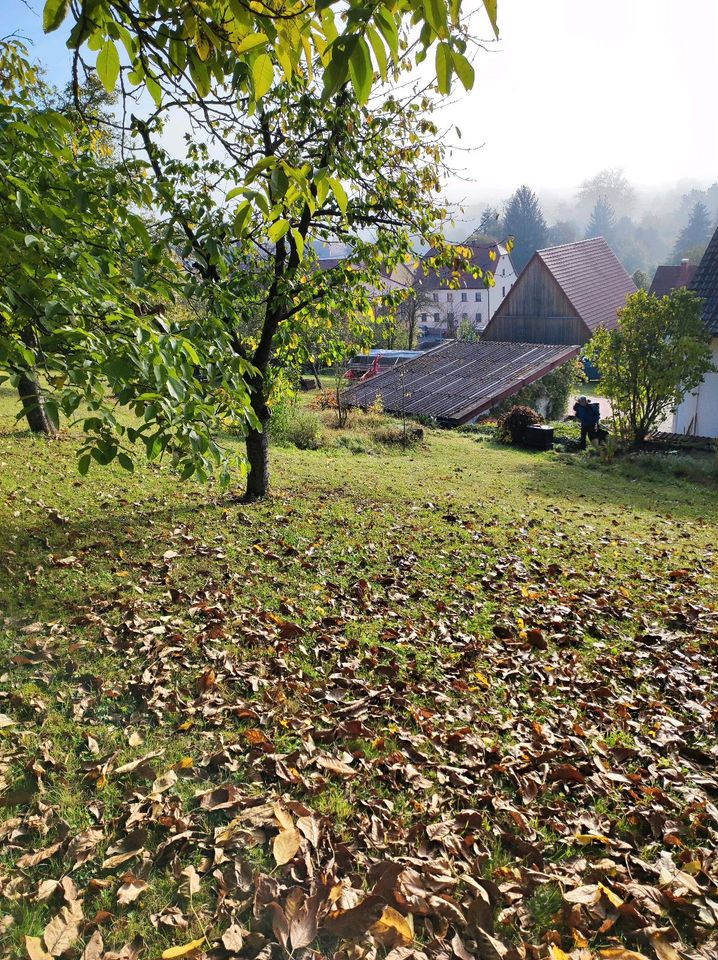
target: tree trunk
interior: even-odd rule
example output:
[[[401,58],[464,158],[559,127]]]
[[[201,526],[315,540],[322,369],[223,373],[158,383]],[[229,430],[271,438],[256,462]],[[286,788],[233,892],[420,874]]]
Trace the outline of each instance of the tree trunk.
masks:
[[[31,376],[26,373],[20,373],[18,385],[18,390],[24,412],[29,428],[33,433],[53,436],[57,435],[57,427],[48,414],[45,405],[41,389],[35,376]]]
[[[250,429],[246,439],[246,452],[248,463],[250,468],[246,486],[245,501],[250,502],[262,499],[267,496],[269,489],[269,439],[268,432],[269,428],[270,412],[264,400],[264,386],[261,379],[252,384],[253,394],[253,409],[262,426],[262,430]]]

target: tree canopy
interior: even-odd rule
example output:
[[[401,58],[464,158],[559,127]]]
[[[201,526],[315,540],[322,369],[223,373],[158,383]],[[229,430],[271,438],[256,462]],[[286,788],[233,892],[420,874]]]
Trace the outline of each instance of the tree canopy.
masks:
[[[91,215],[100,231],[114,230],[112,244],[101,243],[105,259],[88,270],[111,287],[93,316],[81,277],[76,300],[63,298],[63,348],[52,351],[46,324],[33,321],[29,346],[16,334],[13,348],[29,372],[41,366],[58,394],[48,402],[71,413],[83,401],[97,414],[84,423],[92,439],[81,464],[119,457],[131,469],[133,441],[143,440],[151,456],[171,453],[185,476],[205,476],[217,465],[227,480],[231,464],[218,437],[228,425],[247,436],[248,496],[262,496],[268,488],[267,427],[272,405],[289,372],[318,350],[328,357],[340,347],[332,325],[341,312],[368,328],[376,293],[385,298],[386,277],[397,264],[410,258],[416,237],[442,251],[436,232],[447,213],[438,196],[444,150],[431,116],[434,95],[448,94],[455,76],[468,89],[473,83],[468,19],[458,0],[449,5],[405,1],[368,7],[357,2],[284,5],[212,0],[197,8],[153,0],[46,0],[44,18],[46,31],[70,24],[75,105],[86,130],[113,130],[119,162],[89,151],[99,169]],[[121,104],[116,119],[90,117],[79,96],[80,78],[94,70],[107,91],[120,92]],[[315,262],[313,244],[338,239],[350,252],[345,261],[328,272]],[[426,85],[400,86],[403,77],[432,51],[436,80]],[[112,402],[131,407],[143,426],[126,430],[112,413]],[[79,241],[82,216],[65,236],[67,248]],[[166,132],[180,123],[186,132],[181,149]],[[51,116],[23,103],[25,122]],[[483,4],[495,29],[496,2]],[[7,202],[12,203],[20,188],[12,183]],[[21,130],[20,114],[10,119]],[[85,263],[76,256],[73,271]]]
[[[628,298],[625,308],[618,312],[618,326],[611,330],[599,329],[587,347],[587,355],[600,371],[602,388],[612,404],[614,418],[622,440],[633,443],[641,442],[682,399],[701,382],[706,373],[714,369],[710,349],[710,336],[701,319],[703,301],[692,291],[681,288],[660,299],[640,289]]]
[[[523,268],[536,250],[546,246],[548,233],[546,224],[537,195],[528,186],[523,185],[508,200],[504,214],[503,225],[505,234],[513,238],[512,260],[518,273]]]

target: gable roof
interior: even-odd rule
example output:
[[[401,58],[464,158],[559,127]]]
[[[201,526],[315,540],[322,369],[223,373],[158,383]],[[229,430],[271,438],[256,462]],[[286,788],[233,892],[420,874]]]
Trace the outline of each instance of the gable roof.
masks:
[[[549,270],[582,320],[592,333],[600,327],[613,328],[617,323],[617,310],[625,306],[626,298],[637,290],[635,284],[615,255],[604,238],[599,237],[539,250],[535,254]],[[520,276],[513,289],[520,283]]]
[[[453,340],[427,351],[420,356],[349,388],[344,395],[348,404],[368,408],[380,395],[384,409],[390,412],[429,416],[449,425],[458,425],[468,422],[577,355],[580,347],[572,345],[553,345],[482,341],[475,343]]]
[[[429,268],[428,273],[424,275],[420,267],[417,271],[418,284],[423,288],[432,289],[439,287],[448,287],[450,281],[457,283],[460,289],[485,289],[484,277],[474,278],[469,271],[461,271],[458,277],[454,276],[450,267],[442,267],[438,269]],[[510,256],[505,246],[497,242],[486,244],[466,242],[452,245],[467,248],[471,251],[471,261],[476,267],[480,268],[483,273],[494,274],[498,265],[501,256]],[[437,251],[432,247],[422,258],[423,261],[436,255]]]
[[[714,336],[718,336],[718,230],[717,228],[697,268],[690,288],[705,300],[702,317],[708,329]]]
[[[672,290],[688,286],[693,279],[697,266],[684,261],[677,265],[662,265],[657,268],[648,293],[661,298],[668,295]]]

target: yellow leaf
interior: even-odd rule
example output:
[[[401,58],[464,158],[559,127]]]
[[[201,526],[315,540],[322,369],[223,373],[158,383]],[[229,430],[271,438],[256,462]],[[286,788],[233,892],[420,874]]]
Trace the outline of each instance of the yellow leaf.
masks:
[[[489,680],[479,671],[475,671],[474,675],[481,685],[485,687],[485,688],[489,688],[490,684]]]
[[[621,946],[617,947],[606,948],[599,950],[599,956],[605,958],[612,960],[649,960],[649,958],[644,954],[633,951]]]
[[[569,955],[564,952],[561,948],[553,944],[551,944],[549,948],[549,954],[550,960],[570,960]]]
[[[301,844],[301,835],[293,826],[291,829],[283,830],[274,838],[273,845],[273,854],[278,865],[286,864],[294,858]]]
[[[199,949],[205,942],[206,938],[202,937],[185,944],[168,948],[161,953],[162,960],[175,960],[173,959],[187,956]]]
[[[395,946],[398,940],[401,945],[408,945],[412,943],[414,938],[413,924],[411,916],[405,917],[392,907],[386,905],[381,916],[371,928],[371,933],[383,944],[389,946]]]
[[[602,843],[608,846],[613,846],[613,841],[609,838],[599,834],[587,833],[585,834],[579,834],[575,835],[575,839],[580,845],[584,846],[595,842]]]
[[[624,901],[615,893],[599,881],[598,886],[603,893],[613,906],[617,908],[623,905]]]

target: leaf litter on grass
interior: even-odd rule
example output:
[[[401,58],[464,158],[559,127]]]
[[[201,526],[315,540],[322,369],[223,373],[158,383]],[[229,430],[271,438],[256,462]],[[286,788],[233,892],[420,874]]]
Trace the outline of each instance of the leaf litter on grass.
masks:
[[[392,524],[382,546],[365,543],[352,563],[336,558],[329,544],[273,537],[255,545],[262,564],[240,573],[215,554],[211,575],[196,589],[183,588],[173,565],[200,546],[188,531],[178,530],[159,562],[137,564],[134,595],[121,591],[96,599],[67,623],[34,624],[18,637],[3,709],[3,857],[0,875],[8,943],[23,911],[36,912],[17,956],[126,960],[138,957],[332,957],[338,960],[522,960],[612,958],[616,960],[706,960],[718,956],[718,795],[715,682],[716,616],[712,586],[698,571],[670,564],[671,551],[658,528],[637,589],[619,583],[609,555],[617,541],[587,545],[569,537],[560,516],[543,530],[526,525],[527,549],[505,549],[468,511],[427,508],[410,529]],[[280,600],[274,611],[252,596],[253,583],[274,579]],[[82,809],[81,825],[55,797],[68,781]],[[301,593],[302,570],[324,577],[312,600]],[[110,676],[92,666],[97,656],[114,665]],[[432,574],[418,544],[431,552]]]

